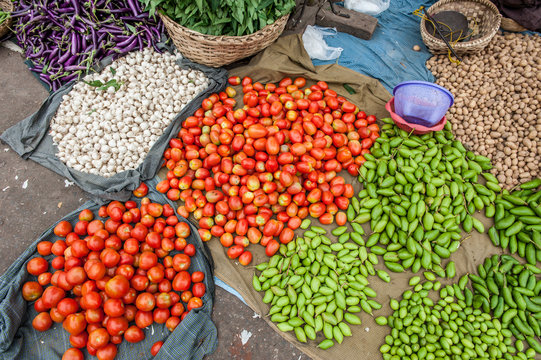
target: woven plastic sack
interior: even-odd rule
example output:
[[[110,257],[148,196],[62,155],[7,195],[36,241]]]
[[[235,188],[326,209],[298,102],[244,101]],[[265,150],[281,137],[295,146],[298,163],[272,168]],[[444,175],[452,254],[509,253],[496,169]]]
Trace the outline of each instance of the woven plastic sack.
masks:
[[[124,201],[128,199],[132,190],[136,189],[140,182],[152,179],[160,168],[164,151],[167,147],[170,139],[176,136],[181,127],[181,122],[191,115],[200,107],[202,100],[211,94],[222,90],[225,86],[227,78],[227,72],[223,69],[217,69],[194,63],[186,59],[178,59],[177,64],[183,68],[193,68],[203,72],[209,80],[209,87],[200,93],[178,113],[171,123],[160,137],[153,145],[143,162],[134,170],[124,171],[108,178],[78,171],[70,168],[55,156],[57,150],[49,134],[49,125],[62,100],[62,96],[70,91],[75,83],[68,83],[49,96],[43,103],[38,111],[5,131],[0,137],[4,141],[16,152],[25,159],[30,159],[69,179],[95,199],[120,200]],[[102,61],[98,70],[99,71],[112,62],[112,58],[108,57]],[[173,48],[158,44],[163,50],[172,52]]]
[[[8,269],[0,278],[0,359],[5,360],[37,359],[42,360],[60,360],[64,352],[70,347],[69,334],[62,328],[62,324],[54,323],[50,329],[44,332],[40,332],[32,328],[32,319],[37,315],[32,302],[28,303],[22,298],[21,290],[24,283],[31,280],[36,281],[36,277],[28,274],[26,270],[26,263],[32,258],[39,256],[36,249],[38,243],[45,240],[54,241],[58,239],[53,232],[55,224],[37,239]],[[191,234],[187,241],[196,247],[196,255],[191,258],[190,272],[201,271],[205,273],[206,294],[202,298],[204,304],[202,308],[192,310],[180,323],[172,334],[164,325],[155,323],[144,330],[145,340],[135,344],[124,341],[118,348],[117,360],[135,360],[158,359],[162,360],[201,359],[215,350],[217,345],[217,330],[211,318],[215,287],[213,277],[213,262],[206,245],[201,241],[196,228],[184,218],[179,217],[180,220],[190,224]],[[91,209],[96,217],[100,204],[90,201],[62,219],[75,223],[79,212],[84,209]],[[151,190],[148,196],[152,201],[164,204],[168,203],[175,208],[174,203],[170,202],[161,194]],[[165,341],[157,357],[151,357],[150,348],[157,341]],[[153,180],[148,183],[150,189],[154,188],[157,181]],[[91,359],[84,348],[85,359]],[[46,257],[49,261],[54,255]],[[49,271],[55,270],[51,266]]]

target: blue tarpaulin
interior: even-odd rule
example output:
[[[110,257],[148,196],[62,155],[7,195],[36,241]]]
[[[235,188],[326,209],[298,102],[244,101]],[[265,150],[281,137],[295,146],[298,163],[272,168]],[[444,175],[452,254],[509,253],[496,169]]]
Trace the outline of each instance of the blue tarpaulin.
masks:
[[[422,5],[428,8],[434,1],[391,0],[390,7],[382,13],[376,16],[378,20],[377,28],[370,40],[363,40],[351,35],[339,32],[338,34],[324,37],[327,44],[333,47],[340,47],[344,49],[338,60],[338,64],[379,80],[390,92],[400,82],[411,80],[421,80],[434,82],[435,78],[425,66],[425,62],[432,56],[423,43],[420,32],[420,24],[421,18],[411,13]],[[337,60],[325,61],[313,59],[314,65],[331,64]],[[417,52],[412,49],[415,44],[421,46],[421,51]]]

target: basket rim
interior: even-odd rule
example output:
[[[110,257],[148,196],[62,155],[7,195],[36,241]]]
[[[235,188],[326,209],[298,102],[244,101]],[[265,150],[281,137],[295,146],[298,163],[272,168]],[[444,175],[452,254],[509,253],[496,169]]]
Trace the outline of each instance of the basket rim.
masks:
[[[9,0],[0,0],[0,9],[1,9],[9,13],[10,13],[10,15],[6,18],[4,22],[0,24],[0,37],[2,37],[10,31],[13,23],[13,17],[12,19],[11,14],[14,10],[14,6],[13,3]]]
[[[12,1],[8,0],[0,0],[0,8],[6,11],[12,13],[14,9],[14,5]]]
[[[496,17],[496,22],[493,31],[490,32],[477,39],[466,42],[458,42],[452,46],[456,49],[467,49],[467,48],[489,40],[496,34],[501,25],[502,16],[495,5],[491,2],[487,0],[440,0],[428,8],[426,12],[433,12],[443,5],[451,3],[478,3],[486,6]],[[434,43],[433,45],[441,47],[447,47],[444,41],[439,38],[432,35],[426,30],[426,20],[422,17],[420,24],[421,36],[427,38],[426,40]]]
[[[286,14],[278,19],[273,23],[267,25],[254,33],[240,36],[222,35],[214,35],[204,34],[188,28],[179,24],[173,20],[167,15],[158,10],[159,16],[163,19],[167,21],[176,25],[176,27],[180,29],[189,35],[189,36],[203,38],[210,43],[223,42],[228,42],[246,40],[251,40],[260,36],[264,36],[263,34],[269,29],[278,26],[280,26],[282,22],[286,22],[290,15],[290,13]]]

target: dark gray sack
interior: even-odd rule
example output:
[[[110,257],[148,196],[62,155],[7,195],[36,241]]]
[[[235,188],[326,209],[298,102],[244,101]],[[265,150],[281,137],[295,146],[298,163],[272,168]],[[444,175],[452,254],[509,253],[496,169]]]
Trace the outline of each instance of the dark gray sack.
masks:
[[[134,170],[125,171],[108,178],[78,171],[68,167],[60,159],[55,156],[57,149],[49,134],[49,125],[62,100],[62,96],[70,91],[75,82],[68,83],[49,96],[43,103],[38,111],[5,131],[0,137],[5,142],[24,159],[30,159],[66,178],[73,182],[95,199],[117,200],[126,201],[131,195],[131,191],[137,188],[140,183],[154,177],[160,168],[164,152],[168,146],[169,140],[177,135],[183,121],[200,107],[202,101],[211,94],[222,91],[227,81],[227,72],[222,68],[217,69],[194,63],[185,58],[176,62],[183,68],[189,67],[203,72],[209,80],[209,85],[207,89],[199,94],[179,113],[152,147],[143,162]],[[112,59],[110,57],[103,60],[98,70],[102,69],[111,63]],[[172,51],[170,47],[160,45],[164,50]]]
[[[27,273],[26,264],[30,259],[39,256],[35,247],[41,240],[55,241],[59,238],[53,232],[55,224],[43,233],[8,269],[0,278],[0,360],[60,360],[64,352],[70,347],[69,334],[62,328],[62,324],[53,323],[52,328],[44,332],[35,331],[32,326],[32,320],[37,314],[33,306],[34,302],[28,303],[22,298],[21,290],[26,281],[36,281],[36,277]],[[197,251],[192,260],[189,272],[200,271],[205,273],[204,281],[207,291],[203,298],[204,307],[193,310],[186,316],[172,333],[162,324],[155,323],[144,330],[145,340],[135,344],[125,341],[119,346],[116,360],[153,359],[167,360],[188,359],[201,359],[215,350],[217,345],[217,330],[211,318],[215,290],[212,259],[207,247],[200,239],[196,227],[184,218],[179,217],[180,220],[190,224],[191,234],[187,241],[195,246]],[[153,201],[164,204],[168,203],[175,208],[175,204],[154,189],[158,181],[154,179],[148,183],[150,189],[148,197]],[[89,201],[62,219],[75,223],[79,212],[84,209],[91,209],[96,215],[100,205],[93,201]],[[151,357],[150,348],[157,341],[165,341],[157,357]],[[85,359],[95,358],[90,356],[84,348]],[[55,255],[45,257],[50,261]],[[140,199],[131,198],[139,203]],[[55,270],[50,267],[49,272]]]

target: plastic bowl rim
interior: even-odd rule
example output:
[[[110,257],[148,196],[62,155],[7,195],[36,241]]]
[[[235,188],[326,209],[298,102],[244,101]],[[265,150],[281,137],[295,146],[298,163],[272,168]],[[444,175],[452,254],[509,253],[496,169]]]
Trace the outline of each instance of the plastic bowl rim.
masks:
[[[451,102],[449,106],[450,108],[454,103],[454,97],[450,91],[444,87],[441,86],[431,82],[415,80],[413,81],[407,81],[400,83],[393,88],[393,95],[396,96],[396,90],[401,87],[407,85],[427,85],[443,91],[444,93],[448,95],[451,100]]]

